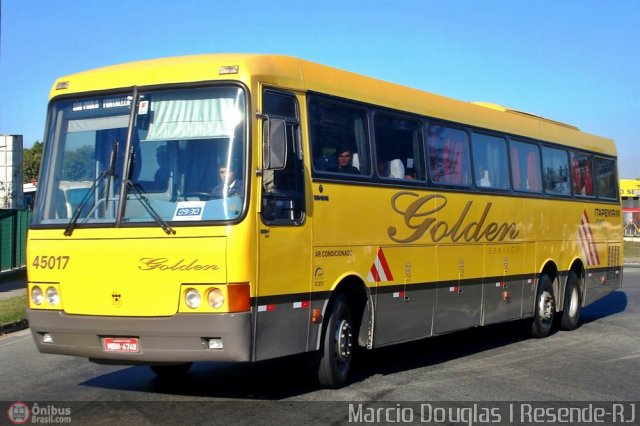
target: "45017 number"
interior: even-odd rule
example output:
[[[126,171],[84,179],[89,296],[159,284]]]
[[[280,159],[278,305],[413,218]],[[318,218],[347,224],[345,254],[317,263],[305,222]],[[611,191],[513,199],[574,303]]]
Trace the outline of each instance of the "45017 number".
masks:
[[[70,256],[54,256],[42,255],[40,256],[35,256],[35,257],[31,265],[35,268],[42,269],[66,269],[70,259]]]

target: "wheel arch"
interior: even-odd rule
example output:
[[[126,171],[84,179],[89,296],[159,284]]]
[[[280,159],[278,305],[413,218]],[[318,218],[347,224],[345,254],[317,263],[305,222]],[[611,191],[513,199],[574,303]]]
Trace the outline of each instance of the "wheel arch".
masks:
[[[547,260],[540,271],[540,276],[544,275],[548,275],[551,279],[554,293],[554,297],[556,300],[556,307],[557,305],[557,301],[560,294],[561,287],[560,283],[559,274],[559,270],[555,261],[551,260]],[[539,279],[538,279],[538,286],[540,281]]]
[[[327,325],[326,319],[338,295],[343,294],[346,296],[351,312],[357,336],[356,340],[360,346],[370,347],[373,333],[373,328],[374,306],[373,297],[370,290],[360,276],[352,274],[342,276],[333,289],[324,306],[322,314],[322,327],[316,343],[316,349],[320,348],[320,342]]]

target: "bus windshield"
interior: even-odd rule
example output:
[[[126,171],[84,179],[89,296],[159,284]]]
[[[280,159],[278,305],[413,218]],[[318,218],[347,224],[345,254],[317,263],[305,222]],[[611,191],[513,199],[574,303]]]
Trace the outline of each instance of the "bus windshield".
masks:
[[[68,232],[77,225],[90,224],[164,223],[174,221],[228,221],[240,217],[245,197],[244,179],[246,152],[246,111],[244,91],[237,87],[226,86],[192,89],[123,93],[55,101],[52,105],[33,224],[66,226]]]

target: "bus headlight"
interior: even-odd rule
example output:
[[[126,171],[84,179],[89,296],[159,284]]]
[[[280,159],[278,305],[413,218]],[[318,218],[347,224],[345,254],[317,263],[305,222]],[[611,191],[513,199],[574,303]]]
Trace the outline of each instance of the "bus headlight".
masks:
[[[201,302],[201,298],[200,294],[197,290],[193,288],[189,288],[185,293],[185,302],[187,306],[193,309],[197,309],[200,306]]]
[[[56,306],[60,301],[60,299],[59,294],[57,289],[53,287],[48,287],[46,293],[47,300],[50,306]]]
[[[210,306],[215,309],[219,309],[223,306],[225,298],[223,293],[220,289],[216,288],[212,288],[207,295],[207,300]]]
[[[41,305],[44,299],[43,293],[40,287],[36,286],[34,286],[31,291],[31,298],[32,302],[36,305]]]

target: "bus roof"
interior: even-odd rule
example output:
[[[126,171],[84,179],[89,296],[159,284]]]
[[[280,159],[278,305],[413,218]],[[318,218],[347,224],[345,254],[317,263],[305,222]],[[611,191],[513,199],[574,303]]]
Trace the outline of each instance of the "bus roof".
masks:
[[[137,86],[152,86],[176,83],[190,83],[232,79],[244,82],[250,87],[257,81],[293,90],[317,92],[422,115],[527,137],[539,140],[559,143],[609,155],[617,155],[613,140],[580,132],[576,127],[535,115],[503,107],[495,104],[465,102],[295,58],[282,55],[252,54],[205,54],[140,61],[105,67],[62,77],[55,82],[50,94],[50,98],[68,94],[99,91]]]

